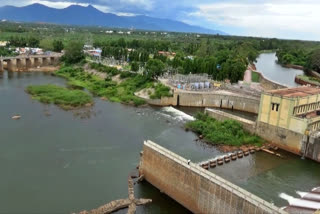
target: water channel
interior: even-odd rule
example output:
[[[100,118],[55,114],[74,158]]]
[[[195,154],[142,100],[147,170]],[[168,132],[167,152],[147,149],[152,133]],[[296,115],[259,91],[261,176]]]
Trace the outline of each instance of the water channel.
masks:
[[[296,83],[295,82],[295,76],[303,74],[303,71],[301,70],[290,68],[286,68],[277,63],[277,60],[276,53],[263,53],[258,57],[256,65],[257,71],[261,72],[268,79],[286,86],[291,87],[295,87],[300,85]]]
[[[95,99],[95,104],[92,108],[74,111],[65,111],[53,105],[46,105],[34,100],[24,91],[27,86],[33,84],[52,84],[65,85],[65,80],[46,73],[39,72],[19,73],[4,72],[0,74],[0,168],[1,172],[0,183],[0,213],[68,213],[92,209],[113,200],[127,197],[127,176],[134,171],[139,162],[139,155],[144,140],[149,139],[195,162],[199,162],[223,154],[214,147],[194,140],[198,137],[191,132],[184,132],[183,125],[190,117],[171,107],[161,108],[146,107],[137,108]],[[316,186],[320,186],[320,174],[319,165],[313,161],[303,160],[296,156],[284,153],[285,158],[281,159],[264,153],[257,153],[246,158],[212,170],[215,173],[239,185],[265,199],[274,203],[280,207],[288,203],[277,196],[283,192],[293,195],[296,190],[307,191]],[[135,186],[136,197],[152,198],[152,204],[138,208],[137,213],[189,213],[183,207],[146,182]],[[191,115],[201,109],[181,109]],[[11,116],[19,114],[23,117],[19,120],[12,120]],[[127,213],[123,210],[117,213]]]

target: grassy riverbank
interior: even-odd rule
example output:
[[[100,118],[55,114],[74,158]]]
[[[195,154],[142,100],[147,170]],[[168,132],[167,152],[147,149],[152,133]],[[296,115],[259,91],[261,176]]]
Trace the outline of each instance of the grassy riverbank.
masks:
[[[70,109],[83,106],[92,103],[92,97],[88,94],[83,91],[77,90],[73,90],[66,88],[54,85],[31,85],[33,86],[28,86],[26,90],[29,94],[31,94],[33,99],[39,100],[41,102],[51,104],[49,103],[53,103],[59,106],[64,109]]]
[[[203,136],[205,141],[214,144],[233,146],[252,145],[262,146],[263,141],[260,137],[253,135],[247,132],[243,129],[241,124],[235,121],[231,120],[227,120],[222,122],[210,117],[207,114],[199,113],[196,116],[196,120],[187,123],[186,128],[191,130],[198,134]]]
[[[316,86],[320,86],[320,80],[317,78],[309,76],[303,75],[300,75],[296,76],[296,78],[302,80],[302,81],[310,84]]]
[[[136,106],[145,104],[145,100],[134,95],[134,93],[145,88],[155,88],[155,94],[151,94],[150,97],[154,99],[163,96],[170,96],[170,89],[160,84],[155,85],[154,81],[145,76],[127,72],[122,72],[120,75],[121,82],[113,81],[111,77],[115,75],[116,72],[113,70],[107,78],[103,79],[97,76],[90,74],[86,72],[81,68],[69,67],[65,67],[54,73],[57,75],[65,78],[69,80],[68,85],[72,87],[79,88],[85,88],[89,91],[96,96],[103,97],[113,102],[118,102],[126,104],[132,104]],[[90,66],[95,67],[100,71],[107,69],[106,66],[100,65]],[[109,73],[110,69],[105,73]]]

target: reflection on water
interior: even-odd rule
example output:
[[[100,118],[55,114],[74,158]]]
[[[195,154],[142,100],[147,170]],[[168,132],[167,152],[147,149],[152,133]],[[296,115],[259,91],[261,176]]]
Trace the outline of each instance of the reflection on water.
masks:
[[[295,81],[295,76],[298,75],[303,74],[303,71],[301,70],[283,67],[277,63],[277,58],[275,53],[263,53],[265,54],[260,54],[260,56],[258,57],[256,65],[257,71],[261,72],[265,77],[275,82],[291,87],[299,86]]]
[[[222,154],[214,146],[194,141],[198,137],[191,132],[184,131],[183,126],[189,117],[173,109],[144,107],[137,108],[95,99],[95,104],[89,111],[88,117],[82,117],[73,111],[65,111],[53,105],[45,105],[29,98],[31,97],[23,90],[30,84],[52,84],[65,85],[65,80],[43,73],[9,73],[5,72],[0,79],[0,128],[1,132],[0,149],[0,167],[1,171],[0,194],[0,213],[45,213],[49,211],[53,213],[68,213],[95,208],[110,201],[127,197],[127,176],[134,171],[139,162],[139,154],[144,140],[149,139],[195,162],[199,162]],[[313,187],[320,186],[319,165],[311,161],[304,161],[293,155],[286,154],[286,159],[281,159],[261,152],[256,154],[217,168],[212,171],[237,184],[267,200],[279,205],[285,204],[278,196],[280,192],[291,193],[297,190],[308,191]],[[149,184],[145,183],[134,186],[137,197],[154,199],[152,204],[138,208],[137,213],[187,213],[184,208]],[[19,121],[12,120],[11,115],[19,114],[23,117]],[[117,213],[126,213],[125,209]]]

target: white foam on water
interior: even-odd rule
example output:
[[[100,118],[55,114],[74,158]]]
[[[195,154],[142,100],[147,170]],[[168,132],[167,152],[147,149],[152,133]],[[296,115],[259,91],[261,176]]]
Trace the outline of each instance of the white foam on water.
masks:
[[[184,121],[194,121],[195,119],[194,117],[183,112],[179,110],[172,107],[164,107],[162,110],[165,112],[170,114],[175,120]]]
[[[320,195],[318,194],[307,192],[303,192],[297,191],[296,193],[302,197],[302,198],[306,199],[319,201],[320,204]]]
[[[297,194],[300,195],[301,199],[302,198],[309,193],[305,192],[296,191]]]
[[[284,193],[281,193],[280,195],[279,193],[279,197],[283,199],[288,201],[288,202],[291,206],[295,206],[303,208],[308,208],[318,210],[316,209],[320,209],[320,203],[312,201],[305,200],[301,199],[298,199]]]
[[[317,188],[313,188],[312,191],[315,191],[320,189],[320,187],[315,187]]]

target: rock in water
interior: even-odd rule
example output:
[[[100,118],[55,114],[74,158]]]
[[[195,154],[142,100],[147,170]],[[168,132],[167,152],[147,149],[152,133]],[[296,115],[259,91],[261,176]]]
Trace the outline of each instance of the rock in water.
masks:
[[[16,115],[12,117],[12,119],[17,120],[21,118],[21,116],[20,115]]]

